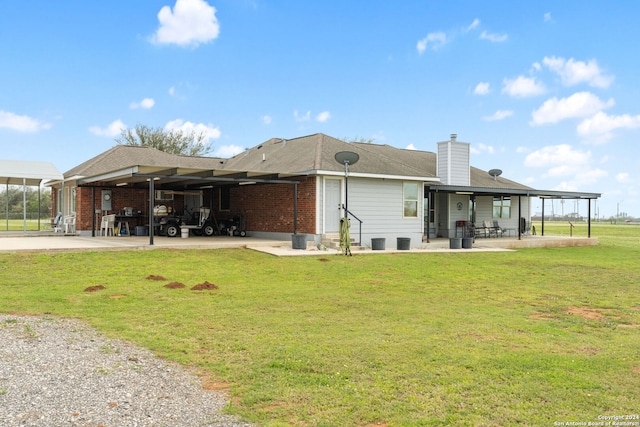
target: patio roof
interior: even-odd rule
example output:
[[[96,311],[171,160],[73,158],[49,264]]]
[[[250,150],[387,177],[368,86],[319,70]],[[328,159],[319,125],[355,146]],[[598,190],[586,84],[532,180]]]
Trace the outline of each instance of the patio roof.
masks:
[[[540,190],[526,187],[522,188],[494,187],[453,186],[449,185],[434,185],[430,188],[437,192],[443,192],[470,195],[522,196],[546,198],[551,199],[596,199],[601,197],[601,193],[560,191],[556,190]]]
[[[0,183],[11,185],[16,185],[39,186],[45,180],[61,180],[63,176],[52,163],[48,162],[27,161],[17,160],[0,160]]]

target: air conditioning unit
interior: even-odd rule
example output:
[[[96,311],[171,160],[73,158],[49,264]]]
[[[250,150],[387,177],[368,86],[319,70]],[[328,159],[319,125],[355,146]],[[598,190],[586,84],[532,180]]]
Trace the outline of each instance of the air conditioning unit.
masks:
[[[173,200],[174,198],[173,192],[170,192],[162,190],[156,190],[155,193],[155,200]]]

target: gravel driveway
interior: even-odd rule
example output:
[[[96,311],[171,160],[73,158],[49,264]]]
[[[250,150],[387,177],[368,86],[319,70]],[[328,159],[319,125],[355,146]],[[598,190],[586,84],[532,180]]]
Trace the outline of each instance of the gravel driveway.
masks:
[[[21,317],[0,314],[0,425],[4,427],[23,426],[69,426],[88,427],[153,426],[188,427],[252,427],[236,418],[220,413],[226,401],[219,393],[202,389],[199,380],[179,366],[159,359],[146,350],[115,340],[108,339],[79,321],[46,317]]]

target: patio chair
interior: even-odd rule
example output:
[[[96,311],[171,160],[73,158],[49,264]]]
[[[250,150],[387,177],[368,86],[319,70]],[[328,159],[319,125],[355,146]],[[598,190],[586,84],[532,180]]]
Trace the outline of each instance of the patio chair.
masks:
[[[488,220],[484,220],[483,223],[483,227],[485,231],[485,235],[488,235],[488,237],[498,237],[498,231],[495,226],[491,224],[492,223]]]
[[[500,227],[497,220],[494,220],[493,223],[493,228],[497,236],[502,237],[504,236],[506,230],[504,228]]]
[[[115,214],[108,214],[110,215],[105,215],[102,217],[101,224],[100,234],[103,236],[109,236],[109,233],[111,233],[111,237],[115,235]]]
[[[51,226],[52,230],[56,233],[58,232],[62,232],[63,230],[62,225],[63,219],[63,215],[59,212],[53,220],[52,219]]]
[[[75,214],[71,214],[73,215],[69,215],[64,218],[64,233],[67,234],[72,234],[76,232],[76,218]]]

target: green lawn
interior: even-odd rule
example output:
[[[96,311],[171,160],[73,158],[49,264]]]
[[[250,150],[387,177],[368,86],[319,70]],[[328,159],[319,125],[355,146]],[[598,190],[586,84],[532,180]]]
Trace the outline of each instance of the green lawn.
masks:
[[[500,426],[523,425],[548,426],[563,422],[598,422],[598,417],[637,413],[640,391],[640,225],[594,223],[591,234],[600,239],[600,246],[538,249],[488,253],[417,253],[279,258],[247,250],[161,250],[124,252],[0,254],[0,312],[80,317],[112,337],[124,339],[149,348],[161,356],[198,369],[207,385],[230,393],[229,411],[264,426],[420,426],[439,425]],[[569,233],[568,223],[546,224],[545,234]],[[206,281],[218,285],[217,290],[191,291],[190,287]],[[103,285],[105,290],[84,293],[85,287]],[[187,285],[173,290],[163,286],[173,281]],[[586,224],[577,224],[573,234],[586,233]],[[149,275],[162,276],[165,280],[149,280]]]
[[[6,218],[0,220],[0,232],[5,231],[24,231],[25,223],[23,219],[12,219],[8,220],[8,222]],[[27,219],[26,224],[26,231],[38,231],[38,219]],[[40,230],[51,230],[51,225],[50,227],[51,219],[49,218],[41,218],[40,221]]]

